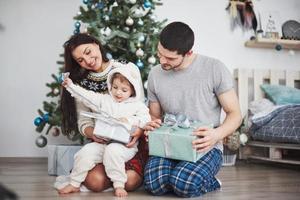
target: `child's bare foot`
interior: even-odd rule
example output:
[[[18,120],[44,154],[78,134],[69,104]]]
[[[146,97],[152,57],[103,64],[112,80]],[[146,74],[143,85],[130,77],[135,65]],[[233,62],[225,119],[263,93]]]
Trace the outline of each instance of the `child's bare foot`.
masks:
[[[63,188],[59,190],[58,191],[59,194],[62,194],[75,193],[80,191],[80,188],[78,187],[74,187],[74,186],[70,184],[68,185]]]
[[[127,191],[123,188],[115,188],[115,196],[120,197],[124,197],[128,196],[128,195]]]

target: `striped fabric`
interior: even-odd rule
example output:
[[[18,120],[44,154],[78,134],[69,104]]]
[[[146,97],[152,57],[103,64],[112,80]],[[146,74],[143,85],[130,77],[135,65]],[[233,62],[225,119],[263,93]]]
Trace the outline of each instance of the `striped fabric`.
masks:
[[[220,168],[222,164],[222,154],[220,150],[216,149],[213,149],[195,163],[191,162],[174,160],[158,157],[153,156],[149,158],[148,162],[145,167],[144,180],[144,186],[146,190],[154,195],[162,195],[169,192],[173,192],[177,195],[181,197],[195,197],[200,196],[206,193],[220,188],[220,184],[215,177]]]

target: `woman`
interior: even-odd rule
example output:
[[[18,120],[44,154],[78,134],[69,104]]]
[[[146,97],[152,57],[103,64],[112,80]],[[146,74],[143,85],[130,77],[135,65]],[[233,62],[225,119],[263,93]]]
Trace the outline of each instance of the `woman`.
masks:
[[[70,78],[76,83],[87,89],[97,92],[103,93],[107,93],[107,88],[106,81],[108,72],[114,67],[126,65],[128,63],[124,61],[118,62],[120,61],[109,60],[106,55],[105,51],[100,42],[95,38],[86,34],[78,34],[71,37],[64,45],[64,53],[65,67],[64,72],[70,72]],[[94,125],[94,121],[91,119],[80,115],[80,111],[91,111],[81,103],[75,101],[67,91],[63,90],[61,100],[62,116],[62,130],[66,133],[71,134],[78,130],[81,134],[95,142],[106,143],[106,141],[99,139],[93,135]],[[124,187],[128,191],[132,191],[138,188],[142,184],[143,170],[148,154],[147,153],[144,137],[140,137],[144,131],[138,129],[132,136],[132,141],[127,145],[129,146],[134,144],[139,138],[140,142],[138,147],[139,151],[135,157],[126,163],[127,182]],[[89,172],[85,180],[84,185],[89,189],[96,192],[99,192],[111,187],[112,184],[106,175],[104,167],[102,164],[98,164]]]

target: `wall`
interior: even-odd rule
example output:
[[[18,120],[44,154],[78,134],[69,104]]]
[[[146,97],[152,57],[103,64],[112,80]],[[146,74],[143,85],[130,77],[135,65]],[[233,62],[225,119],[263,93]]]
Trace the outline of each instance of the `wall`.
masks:
[[[1,68],[0,79],[0,84],[2,100],[0,106],[1,113],[0,120],[0,157],[38,157],[47,155],[47,148],[37,148],[34,143],[37,134],[34,129],[33,120],[37,115],[37,109],[41,107],[48,89],[44,84],[51,81],[50,73],[57,73],[58,66],[56,62],[62,52],[62,43],[72,34],[74,22],[72,18],[78,11],[81,0],[66,0],[62,1],[56,0],[51,1],[43,0],[0,0],[0,22],[5,28],[0,30],[0,64]],[[179,20],[188,23],[194,29],[196,36],[194,51],[203,54],[221,59],[230,69],[241,67],[249,68],[253,67],[262,68],[284,68],[300,70],[300,51],[296,51],[293,56],[287,51],[276,51],[272,49],[262,49],[244,48],[244,42],[252,36],[250,32],[244,33],[240,30],[230,31],[228,14],[225,10],[228,0],[212,0],[208,1],[192,0],[164,0],[164,5],[156,11],[159,19],[168,18],[170,22]],[[255,0],[254,5],[262,13],[273,11],[279,12],[281,20],[295,19],[300,22],[300,1],[294,0]],[[62,137],[50,138],[49,144],[70,142]]]

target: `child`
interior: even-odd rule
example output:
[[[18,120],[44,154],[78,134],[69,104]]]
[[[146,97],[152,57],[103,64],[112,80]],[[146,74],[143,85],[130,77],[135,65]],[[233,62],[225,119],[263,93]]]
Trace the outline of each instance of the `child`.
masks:
[[[86,90],[77,85],[73,84],[72,80],[66,77],[62,84],[77,100],[81,101],[89,107],[95,112],[105,112],[111,116],[118,119],[128,127],[138,126],[142,128],[145,124],[151,120],[150,117],[149,111],[145,104],[140,101],[141,92],[139,82],[139,76],[137,71],[130,66],[123,66],[112,69],[108,74],[107,83],[109,91],[109,94],[101,94]],[[124,188],[127,178],[125,171],[125,162],[131,159],[137,153],[137,144],[136,142],[132,148],[127,147],[123,144],[111,142],[104,144],[94,142],[86,145],[74,156],[74,167],[70,175],[70,184],[59,190],[59,193],[63,194],[75,192],[78,192],[80,185],[85,179],[89,170],[90,170],[98,163],[103,163],[107,175],[113,183],[116,196],[121,197],[127,196],[127,192]],[[97,155],[93,154],[89,154],[91,148],[95,151],[99,152]]]

